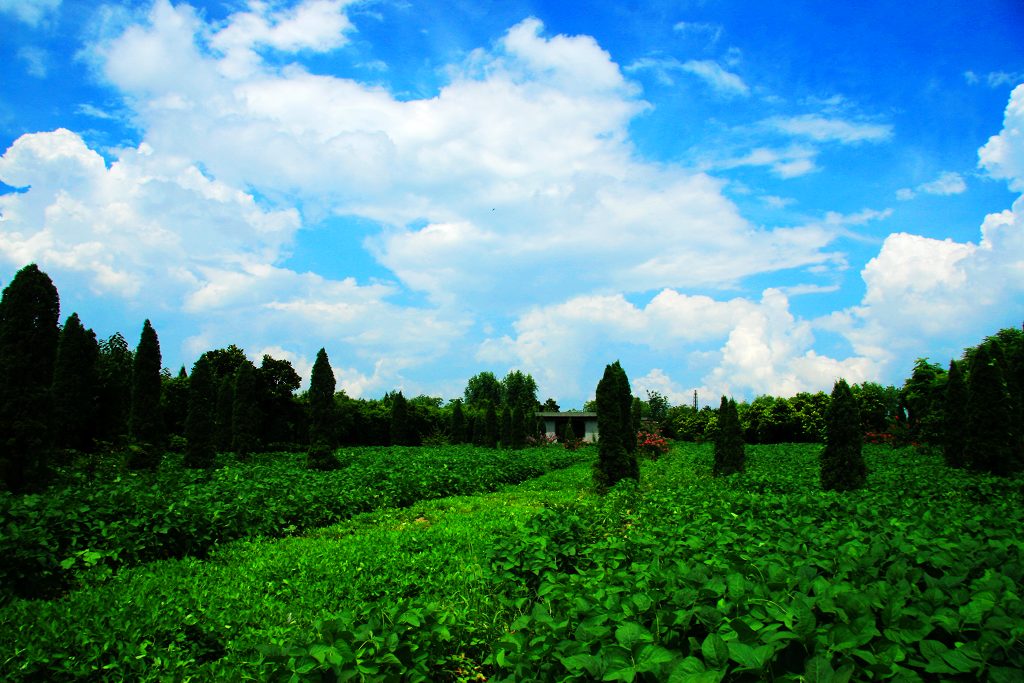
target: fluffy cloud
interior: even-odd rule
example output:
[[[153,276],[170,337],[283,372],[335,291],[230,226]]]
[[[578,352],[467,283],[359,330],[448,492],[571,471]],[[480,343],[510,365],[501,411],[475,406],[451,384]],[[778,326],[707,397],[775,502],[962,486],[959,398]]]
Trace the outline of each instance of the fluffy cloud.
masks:
[[[0,12],[12,13],[19,20],[31,26],[35,26],[39,24],[50,15],[56,13],[61,4],[61,0],[0,0]]]
[[[1005,112],[1003,129],[999,134],[992,137],[979,151],[979,166],[987,171],[992,177],[1007,180],[1011,189],[1018,192],[1024,192],[1024,85],[1019,85],[1013,90]]]

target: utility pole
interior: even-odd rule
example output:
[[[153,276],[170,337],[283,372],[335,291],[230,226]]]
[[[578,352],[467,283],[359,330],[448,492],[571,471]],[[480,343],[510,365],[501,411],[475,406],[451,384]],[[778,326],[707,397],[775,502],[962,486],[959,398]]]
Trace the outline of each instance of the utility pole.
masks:
[[[693,407],[694,411],[698,411],[698,393],[696,389],[695,388],[693,395]]]

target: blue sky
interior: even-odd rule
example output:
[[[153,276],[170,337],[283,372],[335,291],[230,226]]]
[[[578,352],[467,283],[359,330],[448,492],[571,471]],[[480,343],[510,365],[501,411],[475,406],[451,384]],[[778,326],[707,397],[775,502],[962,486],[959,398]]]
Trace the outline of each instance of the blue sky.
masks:
[[[605,364],[620,359],[638,395],[654,389],[681,403],[696,389],[705,401],[830,388],[835,378],[900,384],[921,355],[943,364],[983,336],[1024,320],[1024,6],[1017,1],[900,3],[598,2],[149,2],[105,4],[64,0],[0,1],[0,57],[5,65],[0,101],[0,283],[31,261],[48,271],[61,292],[63,318],[75,310],[102,338],[121,330],[133,345],[146,317],[159,331],[165,366],[190,366],[201,351],[238,343],[257,361],[265,353],[290,360],[305,378],[318,348],[326,347],[340,385],[352,396],[377,397],[392,389],[455,398],[475,372],[524,369],[565,408],[590,398]]]

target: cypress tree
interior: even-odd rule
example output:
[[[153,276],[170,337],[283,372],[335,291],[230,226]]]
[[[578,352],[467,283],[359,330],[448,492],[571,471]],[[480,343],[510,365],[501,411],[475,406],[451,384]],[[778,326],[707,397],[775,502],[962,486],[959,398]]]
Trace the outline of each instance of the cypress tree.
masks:
[[[239,459],[246,460],[259,446],[258,436],[260,423],[257,370],[254,365],[247,361],[238,367],[235,373],[234,383],[232,417],[232,449]]]
[[[1006,475],[1020,469],[1019,455],[1014,448],[1014,438],[1013,411],[1010,397],[1001,368],[993,358],[989,344],[982,344],[977,349],[971,361],[968,379],[967,422],[965,450],[965,460],[973,469],[991,472],[995,474]]]
[[[161,411],[163,415],[165,432],[169,437],[173,435],[184,436],[185,426],[188,410],[188,401],[189,379],[186,369],[182,365],[177,376],[164,375],[161,396]]]
[[[133,355],[124,336],[119,331],[100,343],[100,353],[97,365],[97,391],[98,395],[97,416],[97,438],[112,443],[122,442],[127,435],[131,398],[131,383]]]
[[[412,445],[411,431],[409,422],[408,407],[408,403],[401,390],[392,397],[390,421],[390,436],[391,444],[405,446]]]
[[[184,466],[192,468],[213,468],[216,455],[216,434],[215,411],[217,399],[217,384],[212,364],[205,353],[195,363],[189,380],[188,409],[185,425],[185,436],[187,443],[184,461]]]
[[[857,402],[850,388],[843,378],[835,383],[831,396],[831,402],[827,413],[826,442],[820,456],[820,477],[823,490],[852,490],[861,487],[866,481],[867,471],[862,452],[862,440],[861,421]]]
[[[500,427],[500,439],[502,448],[506,449],[511,448],[512,434],[512,421],[511,410],[507,404],[502,407]]]
[[[714,443],[714,465],[713,472],[715,476],[727,475],[742,472],[745,466],[745,450],[743,441],[742,430],[735,401],[722,396],[718,414],[718,423]]]
[[[217,447],[219,452],[227,452],[232,448],[234,393],[234,370],[225,375],[216,375],[216,365],[215,359],[211,357],[211,363],[214,368],[217,379],[217,392],[215,410],[215,416]]]
[[[67,319],[60,334],[53,380],[54,434],[58,447],[80,450],[90,450],[95,436],[96,420],[96,377],[99,348],[94,331],[83,327],[76,312]]]
[[[951,467],[961,467],[965,466],[966,435],[968,426],[967,421],[968,389],[959,365],[956,361],[951,361],[947,377],[944,400],[944,410],[943,429],[944,433],[943,448],[943,453],[946,464]]]
[[[511,420],[511,448],[518,450],[524,448],[526,444],[526,425],[524,412],[521,406],[516,405],[512,411]]]
[[[453,403],[450,426],[450,442],[453,444],[460,444],[466,442],[466,422],[462,407],[462,401],[457,399]]]
[[[48,468],[47,456],[51,443],[51,387],[59,337],[59,296],[52,280],[33,263],[20,270],[3,291],[0,301],[0,476],[12,491],[19,492],[41,485],[47,476]]]
[[[309,439],[310,446],[307,458],[307,466],[311,469],[327,470],[338,468],[340,464],[333,452],[333,437],[334,397],[336,382],[325,349],[321,348],[318,353],[312,369],[308,397],[310,416]]]
[[[486,410],[484,423],[484,446],[491,448],[497,448],[498,444],[498,423],[497,414],[493,403],[488,402]]]
[[[573,429],[571,419],[567,420],[563,428],[562,442],[574,450],[577,438]]]
[[[131,406],[129,417],[129,435],[136,444],[130,463],[130,467],[152,469],[158,465],[164,438],[163,422],[160,407],[162,382],[161,375],[161,354],[157,335],[148,318],[144,324],[133,360]]]
[[[632,428],[631,412],[632,400],[628,379],[617,360],[614,364],[606,366],[604,374],[597,386],[595,399],[597,411],[599,438],[599,455],[594,474],[596,485],[599,491],[607,490],[623,479],[639,480],[639,466],[636,456],[636,440]]]

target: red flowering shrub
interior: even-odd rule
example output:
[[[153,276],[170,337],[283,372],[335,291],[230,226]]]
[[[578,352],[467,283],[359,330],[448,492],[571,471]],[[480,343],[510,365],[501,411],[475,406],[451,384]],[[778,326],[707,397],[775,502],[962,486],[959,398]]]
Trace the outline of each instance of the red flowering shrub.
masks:
[[[637,433],[637,447],[641,455],[648,457],[653,460],[657,459],[662,455],[667,454],[669,450],[669,446],[667,441],[656,429],[652,431],[646,431],[642,430]]]

